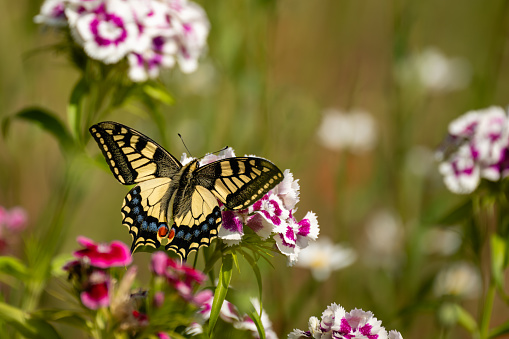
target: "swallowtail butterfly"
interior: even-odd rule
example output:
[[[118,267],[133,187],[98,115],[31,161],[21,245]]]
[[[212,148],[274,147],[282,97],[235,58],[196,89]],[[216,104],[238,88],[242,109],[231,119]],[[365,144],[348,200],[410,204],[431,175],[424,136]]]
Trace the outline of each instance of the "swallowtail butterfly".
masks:
[[[167,238],[166,250],[173,250],[185,261],[189,254],[203,246],[209,246],[212,239],[216,238],[221,225],[221,214],[220,201],[228,210],[238,210],[245,209],[263,196],[283,179],[283,174],[275,165],[266,159],[255,157],[234,157],[216,161],[200,167],[196,158],[184,166],[172,155],[150,138],[131,128],[115,122],[101,122],[90,127],[90,132],[100,148],[112,172],[119,182],[125,185],[137,185],[126,194],[121,210],[123,217],[123,224],[128,227],[133,239],[131,253],[141,246],[161,247],[162,238]]]

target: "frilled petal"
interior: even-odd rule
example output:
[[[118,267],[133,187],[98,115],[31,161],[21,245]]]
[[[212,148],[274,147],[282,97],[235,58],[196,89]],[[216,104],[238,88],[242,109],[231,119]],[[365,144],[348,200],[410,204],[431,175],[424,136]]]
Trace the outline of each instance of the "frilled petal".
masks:
[[[98,244],[87,238],[80,236],[76,241],[86,248],[74,252],[74,257],[81,258],[88,260],[89,264],[96,267],[103,268],[118,266],[124,266],[128,265],[132,262],[132,258],[128,246],[120,241],[114,241],[109,244],[101,243]]]
[[[237,212],[227,210],[222,212],[222,226],[219,232],[218,236],[229,245],[234,245],[239,244],[241,240],[244,233],[243,230],[243,220]]]
[[[444,181],[449,190],[455,193],[466,194],[473,192],[479,184],[480,178],[480,166],[477,160],[478,151],[471,145],[467,144],[460,147],[457,152],[448,159],[440,164],[439,169],[440,173],[444,176]]]
[[[273,189],[273,193],[279,197],[283,202],[284,205],[287,210],[291,210],[294,209],[299,200],[299,194],[300,186],[298,182],[299,180],[295,180],[292,174],[289,169],[286,169],[283,174],[284,176],[283,180]]]

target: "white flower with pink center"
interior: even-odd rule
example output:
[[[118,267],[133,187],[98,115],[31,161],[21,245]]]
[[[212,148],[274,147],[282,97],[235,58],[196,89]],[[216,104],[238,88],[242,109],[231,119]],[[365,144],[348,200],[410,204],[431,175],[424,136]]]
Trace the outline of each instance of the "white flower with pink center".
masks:
[[[40,13],[33,20],[38,23],[55,26],[68,27],[75,41],[83,47],[88,56],[107,64],[116,63],[126,58],[129,66],[128,76],[135,82],[145,81],[158,76],[162,68],[173,68],[177,62],[183,72],[188,73],[197,69],[199,59],[206,47],[206,40],[211,26],[204,11],[198,4],[181,0],[47,0],[42,5]]]
[[[290,339],[311,338],[316,339],[356,339],[403,339],[400,333],[393,330],[388,333],[377,318],[370,311],[366,312],[359,309],[355,309],[347,313],[340,305],[333,303],[322,313],[322,317],[320,323],[316,317],[309,318],[309,331],[304,331],[296,329],[287,336]]]
[[[437,153],[437,157],[441,162],[439,170],[444,176],[444,181],[449,190],[455,193],[465,194],[473,192],[479,184],[481,177],[495,182],[509,174],[509,119],[505,110],[499,107],[491,107],[486,109],[469,112],[453,121],[449,126],[449,134]]]
[[[102,3],[93,10],[84,14],[79,14],[74,29],[74,36],[81,41],[86,53],[91,57],[107,64],[118,62],[130,52],[137,49],[144,48],[138,44],[138,39],[139,31],[133,15],[133,10],[128,2],[120,0],[109,0],[106,2]]]
[[[381,326],[381,321],[374,317],[372,312],[360,310],[361,309],[355,309],[350,312],[346,313],[345,317],[340,320],[340,324],[333,327],[333,331],[347,338],[361,338],[386,339],[388,338],[388,334],[383,326]]]
[[[312,212],[308,212],[304,218],[300,221],[298,223],[290,212],[289,218],[286,220],[285,224],[275,227],[274,232],[277,233],[275,236],[276,243],[279,250],[288,257],[288,264],[291,266],[297,262],[300,250],[307,247],[310,240],[316,240],[319,233],[319,229],[316,215]]]

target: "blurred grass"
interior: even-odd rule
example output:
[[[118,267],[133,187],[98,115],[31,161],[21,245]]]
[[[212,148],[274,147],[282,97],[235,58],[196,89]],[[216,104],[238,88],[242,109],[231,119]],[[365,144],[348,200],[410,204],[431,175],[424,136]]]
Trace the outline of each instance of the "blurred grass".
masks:
[[[372,267],[361,260],[352,267],[336,273],[309,300],[295,318],[288,318],[289,306],[310,274],[302,269],[286,269],[284,257],[275,257],[276,270],[264,266],[264,304],[281,338],[294,328],[305,328],[308,316],[317,315],[332,302],[341,303],[347,310],[355,307],[372,310],[388,329],[397,328],[408,338],[434,338],[438,330],[432,307],[398,318],[399,309],[430,293],[420,290],[446,259],[425,257],[420,246],[421,233],[450,208],[462,200],[446,191],[435,168],[424,177],[412,175],[406,162],[411,149],[417,145],[433,149],[444,136],[449,121],[468,110],[496,104],[506,106],[509,88],[508,1],[374,1],[245,0],[232,2],[201,2],[212,22],[208,54],[195,74],[185,76],[177,71],[166,72],[162,79],[175,99],[175,105],[162,107],[165,119],[165,141],[147,113],[135,103],[113,113],[109,118],[136,128],[161,143],[178,158],[185,149],[176,135],[180,132],[194,157],[217,150],[226,145],[233,147],[238,155],[255,154],[272,160],[282,169],[289,168],[300,181],[301,189],[298,219],[311,209],[318,214],[322,235],[352,244],[362,257],[366,249],[364,226],[371,215],[382,208],[396,211],[405,226],[404,263],[395,271]],[[65,120],[65,107],[78,74],[63,57],[51,51],[33,52],[59,42],[58,34],[34,25],[32,19],[41,4],[35,1],[0,2],[0,119],[30,105],[39,105],[55,111]],[[47,202],[55,198],[55,189],[66,165],[55,141],[36,127],[17,121],[8,140],[0,138],[0,206],[21,205],[28,210],[33,229],[48,217]],[[82,202],[68,212],[67,226],[69,233],[61,252],[70,252],[76,247],[75,238],[80,234],[102,242],[117,238],[129,244],[130,238],[121,223],[119,209],[126,190],[108,173],[92,168],[86,172],[87,189],[82,191]],[[435,45],[448,56],[466,57],[472,67],[473,79],[468,87],[460,91],[430,95],[415,99],[408,90],[397,85],[393,76],[396,65],[403,57]],[[375,115],[379,129],[379,142],[375,150],[366,154],[337,153],[322,148],[317,141],[316,134],[323,109],[330,107],[348,108],[361,107]],[[233,286],[257,294],[255,276],[247,268],[239,275],[234,273]],[[135,261],[141,268],[146,266],[148,254],[138,254]],[[462,330],[452,331],[451,338],[467,337]],[[478,304],[470,302],[466,305],[476,314]],[[89,154],[97,154],[96,145],[88,145]],[[455,256],[471,257],[466,249]],[[493,323],[502,322],[495,310]]]

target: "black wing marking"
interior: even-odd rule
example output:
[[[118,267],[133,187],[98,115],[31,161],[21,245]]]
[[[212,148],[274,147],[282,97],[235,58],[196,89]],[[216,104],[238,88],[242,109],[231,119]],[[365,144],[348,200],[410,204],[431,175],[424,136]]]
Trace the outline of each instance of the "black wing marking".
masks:
[[[159,178],[141,183],[133,188],[126,196],[121,210],[123,217],[123,224],[129,228],[129,232],[132,236],[133,240],[131,250],[132,254],[138,246],[151,246],[157,248],[161,246],[161,239],[167,236],[169,232],[166,213],[169,200],[168,191],[171,181],[169,178]]]
[[[124,125],[114,122],[102,122],[90,127],[89,131],[99,146],[110,167],[111,171],[122,184],[129,185],[160,177],[167,177],[172,178],[182,167],[179,161],[153,140],[139,132]]]
[[[283,180],[283,175],[279,168],[266,159],[254,157],[236,157],[221,160],[211,163],[197,169],[196,174],[196,180],[202,185],[210,190],[228,209],[233,210],[244,209],[258,200],[265,194]]]
[[[182,194],[177,196],[178,192],[175,193],[175,197],[173,205],[173,217],[174,223],[170,231],[169,242],[165,249],[174,251],[185,261],[190,252],[197,251],[200,247],[209,246],[211,241],[217,237],[221,224],[221,212],[216,198],[211,191],[200,185],[191,188],[190,194]]]

